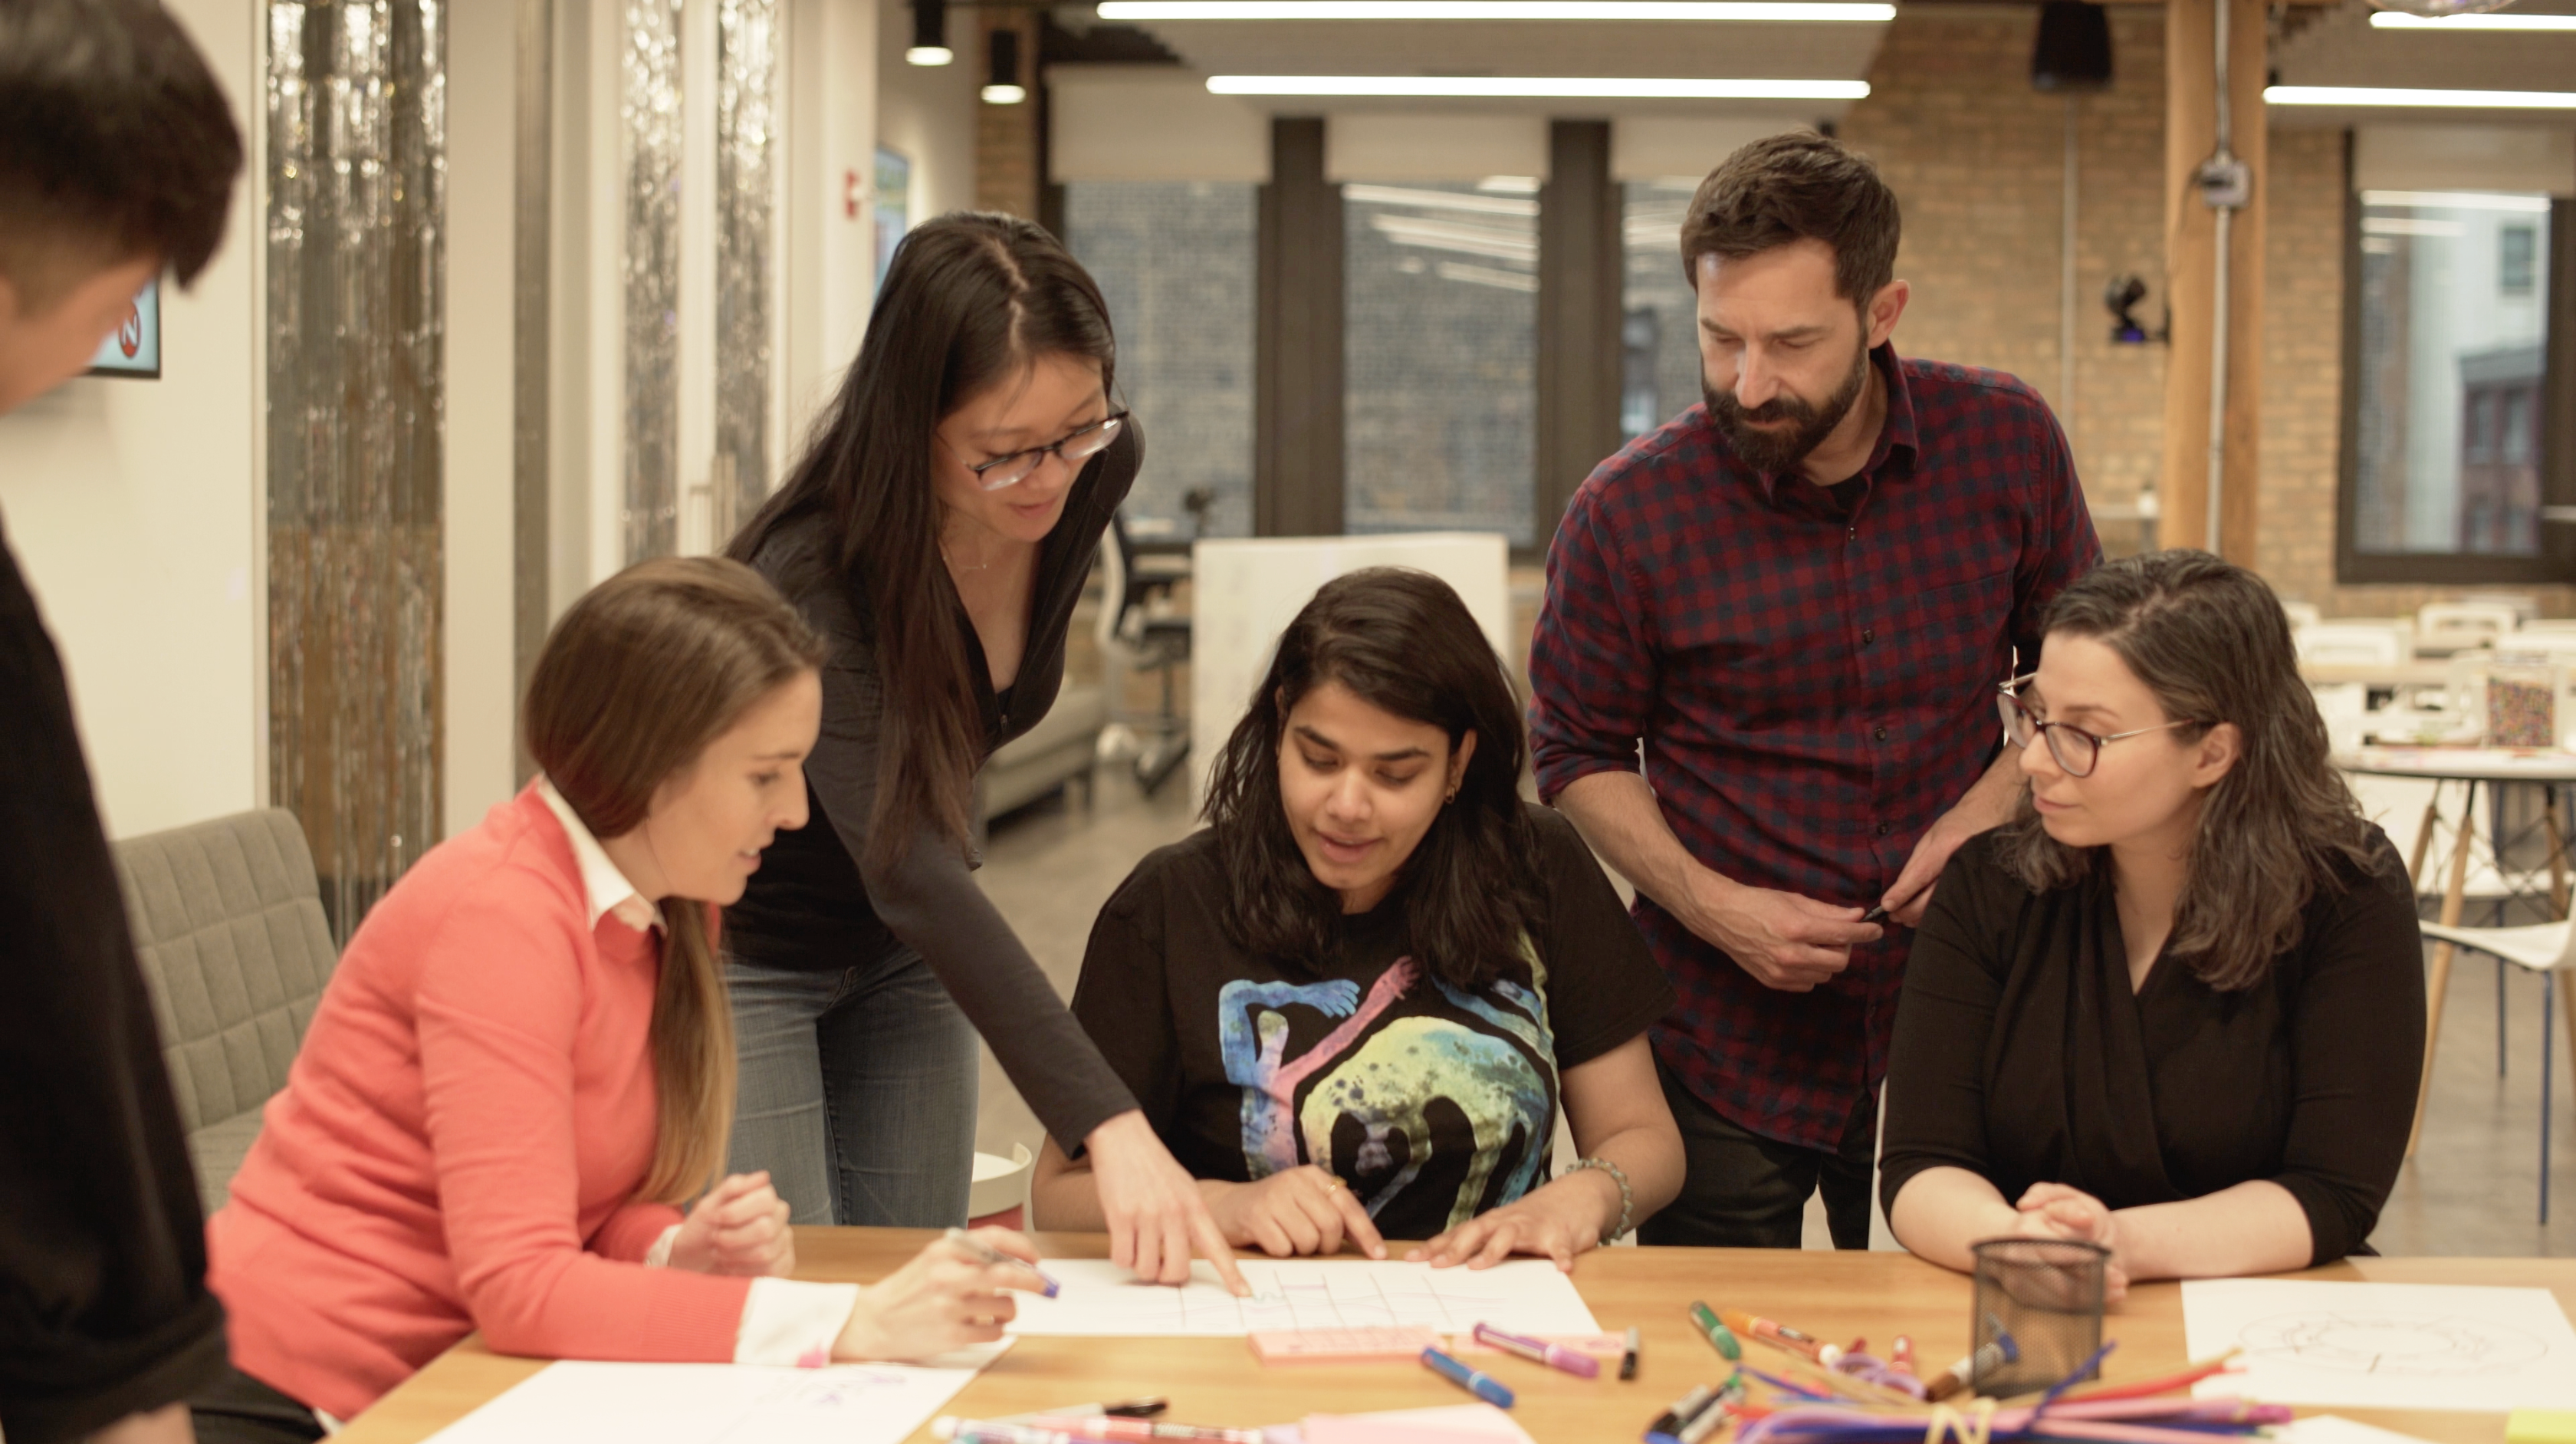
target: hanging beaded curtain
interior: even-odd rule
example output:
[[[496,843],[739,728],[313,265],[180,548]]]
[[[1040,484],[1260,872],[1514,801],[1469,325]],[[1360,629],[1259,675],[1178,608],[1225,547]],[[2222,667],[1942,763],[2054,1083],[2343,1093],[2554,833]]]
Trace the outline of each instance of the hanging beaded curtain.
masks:
[[[625,431],[622,530],[626,562],[671,553],[676,549],[678,510],[677,461],[680,171],[682,162],[681,9],[676,0],[626,0],[621,114],[628,149],[625,194]]]
[[[334,934],[344,942],[371,905],[440,835],[445,0],[270,0],[268,7],[267,397],[271,798],[297,814],[314,853]]]
[[[765,498],[769,487],[769,429],[772,348],[773,152],[776,57],[776,0],[719,0],[717,69],[716,450],[711,477],[713,543],[719,550]]]

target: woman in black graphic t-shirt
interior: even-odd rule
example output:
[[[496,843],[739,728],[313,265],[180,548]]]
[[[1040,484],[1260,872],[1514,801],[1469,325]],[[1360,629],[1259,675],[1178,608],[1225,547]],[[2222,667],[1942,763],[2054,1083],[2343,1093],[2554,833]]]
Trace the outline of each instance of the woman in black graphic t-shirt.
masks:
[[[1515,1252],[1571,1258],[1616,1236],[1670,1200],[1682,1179],[1681,1141],[1655,1080],[1645,1034],[1673,999],[1602,871],[1569,824],[1517,795],[1524,733],[1510,686],[1483,635],[1453,591],[1427,574],[1379,568],[1329,582],[1289,626],[1257,702],[1215,764],[1204,831],[1144,859],[1097,919],[1072,1008],[1174,1154],[1196,1176],[1231,1244],[1281,1255],[1337,1251],[1346,1238],[1379,1255],[1382,1237],[1431,1240],[1419,1257],[1487,1265]],[[1049,1144],[1033,1192],[1039,1227],[1097,1229],[1099,1208],[1088,1170]],[[1546,1166],[1561,1105],[1583,1161],[1551,1182]]]

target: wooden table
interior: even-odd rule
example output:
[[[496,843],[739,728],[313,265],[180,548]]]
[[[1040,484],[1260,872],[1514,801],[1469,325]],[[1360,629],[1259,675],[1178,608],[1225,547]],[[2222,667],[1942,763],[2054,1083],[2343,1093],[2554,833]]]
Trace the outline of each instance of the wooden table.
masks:
[[[1837,1341],[1862,1335],[1881,1348],[1899,1331],[1913,1335],[1926,1370],[1942,1368],[1969,1346],[1970,1285],[1967,1278],[1897,1253],[1619,1248],[1586,1254],[1574,1278],[1604,1329],[1643,1328],[1643,1362],[1636,1382],[1586,1381],[1514,1360],[1479,1362],[1519,1391],[1515,1416],[1538,1441],[1635,1441],[1660,1409],[1693,1386],[1719,1380],[1723,1363],[1684,1318],[1692,1299],[1763,1313]],[[1246,1425],[1291,1422],[1311,1412],[1355,1412],[1460,1403],[1468,1396],[1415,1364],[1264,1369],[1239,1338],[1023,1338],[955,1399],[949,1412],[989,1418],[1075,1402],[1168,1394],[1175,1421]],[[335,1444],[415,1444],[544,1366],[541,1361],[502,1358],[468,1338],[352,1422]],[[2359,1259],[2302,1275],[2325,1279],[2550,1287],[2576,1317],[2576,1259]],[[2140,1286],[2106,1324],[2106,1336],[2121,1341],[2105,1365],[2105,1379],[2135,1379],[2176,1371],[2187,1364],[2178,1284]],[[935,1235],[927,1231],[800,1228],[800,1277],[865,1283],[890,1272]],[[2502,1414],[2338,1410],[2348,1416],[2448,1444],[2490,1444],[2503,1438]],[[1049,1257],[1102,1257],[1107,1240],[1097,1235],[1043,1234],[1040,1251]]]

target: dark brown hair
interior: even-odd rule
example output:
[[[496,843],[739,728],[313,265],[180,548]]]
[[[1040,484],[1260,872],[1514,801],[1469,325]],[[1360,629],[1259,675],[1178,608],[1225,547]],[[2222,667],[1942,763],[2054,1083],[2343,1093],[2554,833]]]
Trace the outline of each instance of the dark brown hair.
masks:
[[[12,0],[0,5],[0,265],[29,313],[42,312],[97,270],[145,256],[160,260],[186,285],[205,267],[222,236],[235,181],[242,167],[242,141],[225,98],[189,36],[155,0]]]
[[[2179,548],[2108,562],[2063,590],[2048,609],[2046,636],[2088,637],[2108,646],[2151,691],[2169,719],[2194,722],[2173,732],[2180,741],[2196,741],[2218,722],[2233,723],[2242,735],[2242,754],[2207,795],[2170,935],[2170,951],[2215,990],[2236,992],[2262,980],[2277,957],[2300,941],[2303,911],[2321,889],[2341,889],[2343,869],[2372,874],[2394,862],[2330,761],[2327,729],[2298,668],[2287,616],[2261,577],[2204,552]],[[2109,867],[2108,848],[2072,848],[2048,836],[2024,788],[2015,817],[1998,838],[2004,861],[2035,891],[2068,886]]]
[[[1686,281],[1696,290],[1699,257],[1708,254],[1737,260],[1808,238],[1823,241],[1834,250],[1836,293],[1862,307],[1892,280],[1901,232],[1899,203],[1869,160],[1827,136],[1795,131],[1756,140],[1736,150],[1700,183],[1681,228],[1681,260]]]
[[[1470,731],[1478,738],[1453,801],[1444,806],[1401,870],[1412,953],[1426,970],[1456,987],[1480,987],[1504,970],[1540,932],[1543,909],[1530,827],[1517,788],[1525,740],[1519,705],[1492,645],[1456,593],[1436,576],[1408,569],[1371,567],[1327,582],[1287,627],[1249,709],[1214,762],[1205,809],[1228,881],[1220,917],[1232,942],[1256,955],[1311,964],[1331,956],[1339,941],[1340,896],[1313,876],[1290,828],[1280,791],[1281,746],[1288,714],[1312,689],[1332,681],[1393,716],[1441,728],[1454,749]]]
[[[576,601],[554,625],[531,674],[522,714],[528,752],[596,838],[622,837],[645,821],[658,788],[689,770],[708,745],[776,689],[822,663],[826,649],[791,607],[751,568],[717,557],[648,559],[612,577]],[[725,1160],[735,1092],[735,1056],[728,1001],[704,902],[675,896],[660,901],[666,941],[650,1028],[659,1120],[654,1161],[641,1194],[678,1203],[710,1184]]]
[[[729,544],[728,555],[748,562],[781,524],[810,511],[823,515],[840,566],[863,588],[884,695],[876,790],[864,863],[883,866],[904,855],[926,824],[964,848],[973,781],[985,741],[953,584],[939,553],[940,514],[930,473],[936,427],[966,401],[1052,355],[1083,357],[1099,365],[1105,394],[1113,381],[1114,341],[1104,300],[1092,278],[1052,235],[1032,223],[1005,215],[958,212],[933,219],[905,236],[895,254],[853,366],[782,488]]]

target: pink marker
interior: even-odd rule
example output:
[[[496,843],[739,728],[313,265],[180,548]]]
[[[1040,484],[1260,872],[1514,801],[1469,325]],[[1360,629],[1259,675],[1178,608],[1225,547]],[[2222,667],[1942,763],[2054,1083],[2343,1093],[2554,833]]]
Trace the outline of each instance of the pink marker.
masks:
[[[1506,1332],[1479,1322],[1473,1330],[1473,1338],[1480,1343],[1585,1378],[1598,1377],[1599,1362],[1589,1355],[1553,1342]]]

